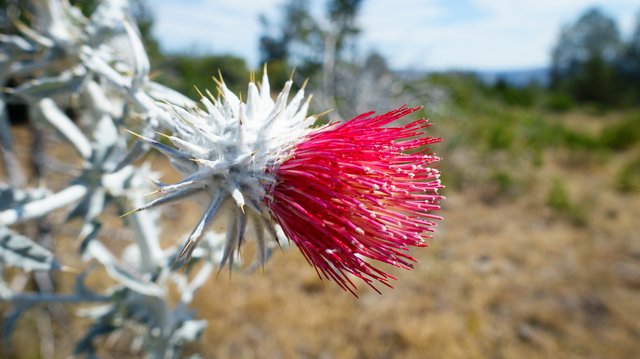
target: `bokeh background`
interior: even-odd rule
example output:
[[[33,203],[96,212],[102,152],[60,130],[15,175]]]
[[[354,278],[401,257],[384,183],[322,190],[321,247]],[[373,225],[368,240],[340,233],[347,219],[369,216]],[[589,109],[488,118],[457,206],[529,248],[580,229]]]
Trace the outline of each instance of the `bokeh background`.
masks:
[[[633,1],[503,1],[475,0],[443,1],[321,0],[220,1],[136,0],[137,17],[151,59],[154,78],[194,98],[197,90],[216,86],[210,77],[220,72],[231,89],[242,93],[251,74],[267,62],[274,90],[291,76],[298,87],[308,78],[314,111],[328,120],[341,120],[369,110],[385,111],[404,104],[426,106],[421,113],[434,123],[430,133],[444,140],[432,148],[443,160],[439,163],[445,188],[441,222],[429,248],[412,252],[420,262],[412,272],[388,269],[398,277],[393,289],[382,288],[382,296],[362,286],[359,299],[320,279],[294,248],[277,254],[259,273],[222,273],[197,294],[195,309],[198,317],[210,320],[202,340],[188,349],[206,358],[635,358],[640,354],[640,171],[640,5]],[[22,321],[0,358],[41,358],[36,315]],[[198,207],[180,204],[163,211],[163,234],[169,241],[188,231],[197,219]],[[73,308],[66,308],[70,314],[53,328],[58,353],[66,353],[86,324],[73,317]],[[18,147],[29,148],[29,124],[14,111],[14,128]],[[119,358],[132,356],[125,336],[103,344]],[[177,174],[158,157],[156,165],[167,181]],[[72,0],[89,14],[96,1]]]

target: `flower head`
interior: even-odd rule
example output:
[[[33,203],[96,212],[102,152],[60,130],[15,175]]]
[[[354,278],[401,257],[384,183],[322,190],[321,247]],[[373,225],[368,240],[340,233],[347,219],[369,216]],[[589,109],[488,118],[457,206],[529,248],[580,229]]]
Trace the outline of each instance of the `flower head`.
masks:
[[[266,234],[276,239],[276,232],[267,208],[263,202],[267,189],[273,185],[274,177],[264,170],[275,166],[277,161],[286,156],[292,145],[309,132],[309,127],[317,119],[306,115],[310,98],[304,99],[304,85],[289,102],[288,99],[293,81],[288,81],[276,101],[272,100],[268,78],[265,71],[260,88],[255,82],[249,83],[246,104],[228,89],[222,80],[218,82],[220,99],[208,93],[200,99],[204,109],[194,108],[186,109],[174,104],[163,104],[174,120],[171,136],[166,136],[173,147],[165,145],[158,141],[136,134],[141,139],[169,157],[175,167],[186,176],[175,184],[158,184],[161,197],[135,210],[139,211],[191,196],[207,199],[207,207],[176,259],[177,266],[187,261],[206,230],[217,218],[221,208],[231,208],[233,214],[227,228],[227,240],[221,265],[232,264],[233,254],[243,242],[246,227],[250,222],[255,227],[258,244],[257,258],[261,263],[267,256]],[[228,201],[236,205],[225,205]]]
[[[442,197],[437,194],[440,184],[438,171],[430,166],[439,159],[428,152],[427,146],[440,140],[425,136],[424,131],[430,124],[422,119],[395,128],[390,124],[418,109],[403,107],[379,116],[368,113],[343,123],[334,123],[315,129],[309,127],[317,119],[306,115],[309,99],[304,101],[304,87],[288,102],[292,82],[287,82],[275,102],[271,99],[268,79],[265,72],[260,89],[253,81],[249,84],[246,104],[229,91],[221,80],[219,84],[221,99],[202,97],[204,109],[185,109],[179,106],[166,104],[175,121],[172,136],[167,136],[173,147],[140,135],[141,139],[170,157],[175,167],[185,174],[185,178],[174,184],[158,184],[162,196],[133,211],[142,210],[192,195],[207,198],[207,208],[177,257],[178,265],[187,260],[208,226],[216,219],[224,203],[234,212],[229,223],[221,266],[232,265],[233,254],[242,245],[247,224],[252,223],[258,245],[257,258],[261,264],[266,258],[266,238],[277,239],[281,228],[285,236],[299,247],[305,257],[324,277],[335,280],[341,287],[354,293],[356,289],[347,274],[357,276],[374,288],[375,280],[388,285],[388,279],[393,277],[369,263],[369,259],[409,269],[414,259],[406,253],[409,246],[423,246],[439,217],[432,214]]]
[[[430,167],[439,158],[429,154],[427,146],[441,139],[423,136],[423,130],[431,124],[422,119],[399,127],[386,127],[391,123],[417,110],[403,107],[379,116],[364,114],[346,122],[333,124],[309,134],[295,146],[289,158],[276,168],[272,169],[276,182],[269,192],[266,202],[276,222],[280,223],[285,233],[300,249],[308,261],[326,277],[333,279],[345,289],[355,289],[346,272],[358,277],[373,287],[374,280],[387,284],[387,280],[393,277],[370,264],[365,257],[402,268],[412,268],[414,259],[406,253],[408,246],[426,246],[425,240],[439,217],[430,213],[439,208],[438,203],[443,197],[436,193],[441,186],[438,171]]]

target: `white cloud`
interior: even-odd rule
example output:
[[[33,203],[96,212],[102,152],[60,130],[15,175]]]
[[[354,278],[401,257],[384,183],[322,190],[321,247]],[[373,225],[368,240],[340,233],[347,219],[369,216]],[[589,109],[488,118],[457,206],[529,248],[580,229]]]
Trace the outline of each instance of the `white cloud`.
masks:
[[[556,40],[561,26],[576,19],[585,9],[596,4],[592,1],[578,0],[549,0],[527,1],[501,0],[470,0],[463,4],[459,1],[422,1],[423,8],[431,8],[430,12],[422,10],[412,0],[413,6],[391,7],[381,0],[373,0],[366,3],[369,16],[364,22],[364,34],[367,44],[378,49],[388,56],[396,67],[453,68],[476,68],[491,69],[541,67],[548,64],[550,51]],[[616,18],[626,33],[632,25],[634,15],[640,6],[627,0],[611,0],[600,7]],[[458,21],[461,16],[465,21]],[[455,6],[455,12],[450,11]]]
[[[374,48],[386,55],[393,67],[419,67],[429,69],[464,68],[497,69],[539,67],[547,65],[550,51],[556,40],[561,26],[574,20],[588,7],[598,5],[616,19],[625,33],[630,32],[640,5],[631,0],[612,0],[597,2],[586,0],[408,0],[400,1],[365,0],[359,21],[362,28],[364,50]],[[164,0],[153,2],[156,13],[155,33],[165,47],[172,50],[196,49],[202,52],[228,52],[245,57],[252,66],[258,66],[258,40],[261,30],[258,20],[259,14],[266,13],[272,19],[285,0],[193,0],[187,1]]]
[[[163,0],[155,2],[153,8],[156,18],[154,26],[154,33],[160,41],[163,47],[171,51],[195,51],[203,53],[211,52],[220,53],[230,53],[244,57],[250,64],[255,65],[257,61],[258,37],[261,31],[258,19],[260,14],[272,14],[282,2],[282,0],[264,0],[260,1],[240,0],[209,0],[191,1]]]

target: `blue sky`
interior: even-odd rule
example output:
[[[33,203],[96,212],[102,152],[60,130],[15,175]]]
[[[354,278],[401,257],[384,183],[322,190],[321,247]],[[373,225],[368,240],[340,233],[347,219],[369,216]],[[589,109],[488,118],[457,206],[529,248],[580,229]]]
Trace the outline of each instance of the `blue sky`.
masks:
[[[381,52],[395,69],[414,68],[433,70],[459,69],[496,70],[537,68],[548,65],[550,51],[556,40],[561,26],[573,21],[588,7],[597,6],[616,19],[623,35],[628,35],[633,29],[640,5],[637,1],[623,0],[593,1],[583,0],[365,0],[358,21],[362,31],[360,50],[363,54],[372,49]],[[261,13],[275,20],[283,0],[154,0],[149,2],[155,14],[155,34],[164,48],[171,51],[195,51],[199,53],[229,53],[244,57],[253,68],[258,66],[258,38],[262,30],[257,19]],[[320,11],[324,1],[314,0],[315,8]]]

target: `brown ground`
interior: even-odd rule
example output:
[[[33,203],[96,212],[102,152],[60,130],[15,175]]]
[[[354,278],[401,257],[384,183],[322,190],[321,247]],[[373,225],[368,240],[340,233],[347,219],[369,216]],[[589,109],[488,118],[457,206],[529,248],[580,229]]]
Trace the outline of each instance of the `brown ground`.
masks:
[[[211,358],[637,358],[640,351],[640,220],[640,196],[636,193],[619,193],[614,188],[614,176],[629,153],[612,156],[603,161],[585,161],[590,155],[578,155],[559,149],[544,151],[544,164],[538,168],[525,163],[511,169],[521,184],[507,196],[487,183],[474,183],[474,173],[482,173],[488,169],[477,163],[471,150],[458,149],[444,158],[469,175],[459,189],[447,191],[442,214],[445,218],[429,248],[413,252],[421,262],[412,272],[390,269],[400,279],[380,295],[362,285],[358,300],[331,282],[320,281],[295,248],[278,254],[265,266],[264,273],[223,275],[210,281],[198,294],[194,306],[198,317],[210,320],[201,342],[188,346],[188,351]],[[28,314],[10,343],[16,357],[37,357],[39,338],[34,338],[36,314]],[[546,203],[552,182],[558,178],[565,183],[569,199],[580,208],[579,214],[554,212]],[[195,218],[196,208],[185,206],[185,212],[170,210],[162,223],[180,234],[190,227],[177,213],[186,213],[183,218]],[[83,322],[74,322],[64,335],[57,335],[61,355],[85,327]]]

